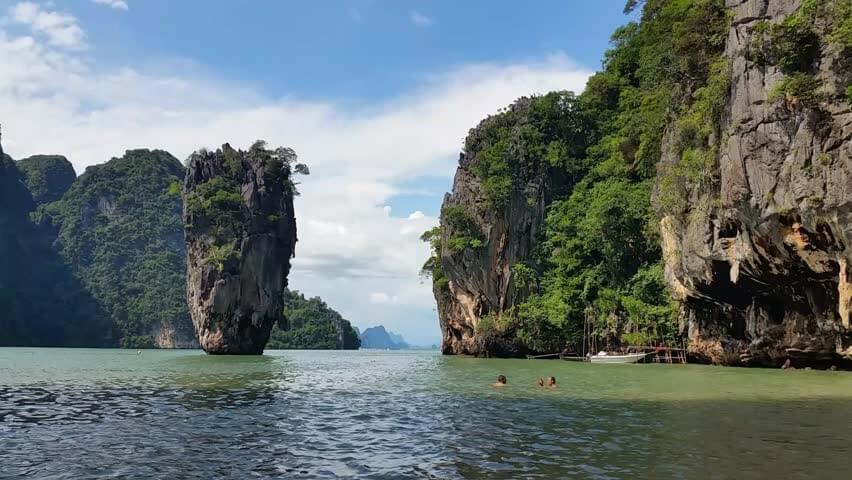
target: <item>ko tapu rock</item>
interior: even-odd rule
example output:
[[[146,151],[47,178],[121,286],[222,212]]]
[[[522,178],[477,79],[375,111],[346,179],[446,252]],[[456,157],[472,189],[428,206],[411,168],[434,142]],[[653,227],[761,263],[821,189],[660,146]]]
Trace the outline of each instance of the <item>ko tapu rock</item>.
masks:
[[[248,151],[236,150],[226,144],[214,152],[202,150],[189,157],[183,190],[185,234],[187,253],[187,301],[199,343],[209,354],[259,354],[263,352],[273,326],[282,317],[284,292],[297,239],[293,202],[295,186],[292,180],[293,173],[307,173],[307,167],[296,163],[296,154],[289,148],[267,149],[264,142],[258,141]]]

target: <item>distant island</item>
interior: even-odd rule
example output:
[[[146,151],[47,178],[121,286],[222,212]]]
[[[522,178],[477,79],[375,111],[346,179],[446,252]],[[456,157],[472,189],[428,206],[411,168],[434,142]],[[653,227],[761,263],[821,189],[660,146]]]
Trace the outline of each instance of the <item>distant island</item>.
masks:
[[[284,301],[284,325],[279,324],[274,326],[266,349],[338,349],[357,350],[362,343],[356,328],[352,327],[349,321],[343,318],[339,313],[332,309],[319,297],[307,298],[297,291],[286,291]]]
[[[410,348],[409,344],[405,341],[401,335],[386,330],[384,326],[379,325],[365,330],[361,334],[361,348],[370,349],[379,349],[402,350]]]

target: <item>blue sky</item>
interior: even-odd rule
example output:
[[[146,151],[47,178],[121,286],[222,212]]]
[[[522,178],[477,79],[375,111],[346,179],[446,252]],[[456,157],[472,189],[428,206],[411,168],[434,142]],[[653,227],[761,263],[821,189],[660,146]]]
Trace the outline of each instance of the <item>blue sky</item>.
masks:
[[[612,30],[629,20],[621,13],[625,0],[511,2],[507,1],[401,1],[358,0],[336,1],[67,0],[21,2],[0,0],[0,119],[4,127],[4,149],[18,157],[36,153],[65,153],[79,172],[131,148],[164,148],[182,160],[197,147],[215,147],[225,142],[245,147],[258,138],[293,147],[313,171],[303,182],[297,205],[300,242],[290,281],[291,287],[323,298],[361,329],[381,323],[417,344],[439,343],[440,334],[429,288],[416,274],[428,252],[416,237],[435,223],[443,193],[450,189],[458,153],[467,129],[519,96],[557,89],[581,90],[588,75],[598,68]]]
[[[123,16],[85,0],[67,1],[69,7],[78,8],[81,23],[92,25],[86,30],[92,43],[98,45],[99,59],[121,66],[130,57],[144,59],[169,58],[191,59],[225,79],[254,84],[270,96],[335,99],[364,103],[406,91],[422,75],[467,63],[524,61],[559,51],[566,52],[577,63],[596,70],[612,30],[624,21],[622,0],[522,2],[502,0],[450,1],[252,1],[154,0],[128,1],[130,9]]]

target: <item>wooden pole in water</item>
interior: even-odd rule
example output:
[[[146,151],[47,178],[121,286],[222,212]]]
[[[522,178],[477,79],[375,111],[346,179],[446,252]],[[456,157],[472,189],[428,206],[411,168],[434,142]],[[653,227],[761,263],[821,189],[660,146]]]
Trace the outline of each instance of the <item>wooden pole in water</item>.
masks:
[[[587,326],[588,344],[589,348],[588,348],[587,352],[594,355],[597,351],[596,338],[594,335],[593,328],[594,309],[590,305],[585,309],[584,322]]]

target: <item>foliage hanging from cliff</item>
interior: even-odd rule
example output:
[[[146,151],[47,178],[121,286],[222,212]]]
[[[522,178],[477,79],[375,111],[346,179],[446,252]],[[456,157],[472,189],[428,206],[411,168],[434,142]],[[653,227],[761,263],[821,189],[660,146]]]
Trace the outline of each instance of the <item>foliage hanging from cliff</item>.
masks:
[[[454,252],[458,252],[468,249],[477,249],[483,246],[483,235],[479,226],[473,217],[463,206],[457,205],[448,205],[443,208],[441,214],[442,221],[446,227],[450,229],[451,234],[448,238],[447,245],[450,250]]]
[[[430,256],[423,265],[420,272],[421,278],[431,278],[433,286],[436,290],[441,290],[447,286],[448,280],[443,271],[440,258],[441,240],[441,226],[436,226],[421,235],[420,240],[429,244],[430,250]]]
[[[59,232],[57,242],[62,256],[96,300],[107,310],[117,331],[122,347],[149,347],[155,344],[155,335],[172,336],[169,332],[154,331],[162,327],[172,332],[178,341],[192,339],[192,329],[185,302],[185,260],[181,216],[182,200],[170,192],[170,186],[184,175],[179,161],[164,151],[130,150],[123,157],[111,159],[107,164],[89,167],[60,201],[45,206],[41,213]]]
[[[306,165],[297,162],[297,155],[292,149],[284,147],[269,150],[265,141],[258,140],[245,152],[233,149],[227,144],[218,152],[210,152],[204,149],[200,150],[192,155],[218,158],[219,162],[214,162],[218,167],[217,176],[200,184],[186,194],[186,211],[193,224],[186,226],[206,231],[213,240],[209,248],[206,260],[222,269],[227,260],[238,255],[237,246],[232,240],[238,237],[244,229],[249,228],[246,224],[250,216],[244,205],[241,189],[243,172],[243,157],[248,155],[259,159],[264,167],[264,182],[271,187],[277,186],[282,187],[289,194],[298,195],[297,185],[293,179],[294,174],[309,175],[309,169]],[[267,223],[274,224],[281,220],[273,214],[266,217]]]
[[[269,349],[358,349],[360,345],[359,336],[350,323],[318,297],[308,298],[297,291],[286,291],[284,297],[284,312],[288,325],[288,329],[281,329],[277,324],[273,329],[267,347]]]
[[[799,105],[816,109],[826,98],[824,87],[817,77],[821,52],[825,48],[838,49],[841,58],[847,58],[852,45],[852,3],[848,0],[803,0],[796,10],[779,23],[759,22],[753,27],[748,56],[751,60],[763,65],[775,65],[786,76],[770,90],[769,102],[784,101],[787,108],[792,109]],[[841,88],[840,96],[849,96]]]

